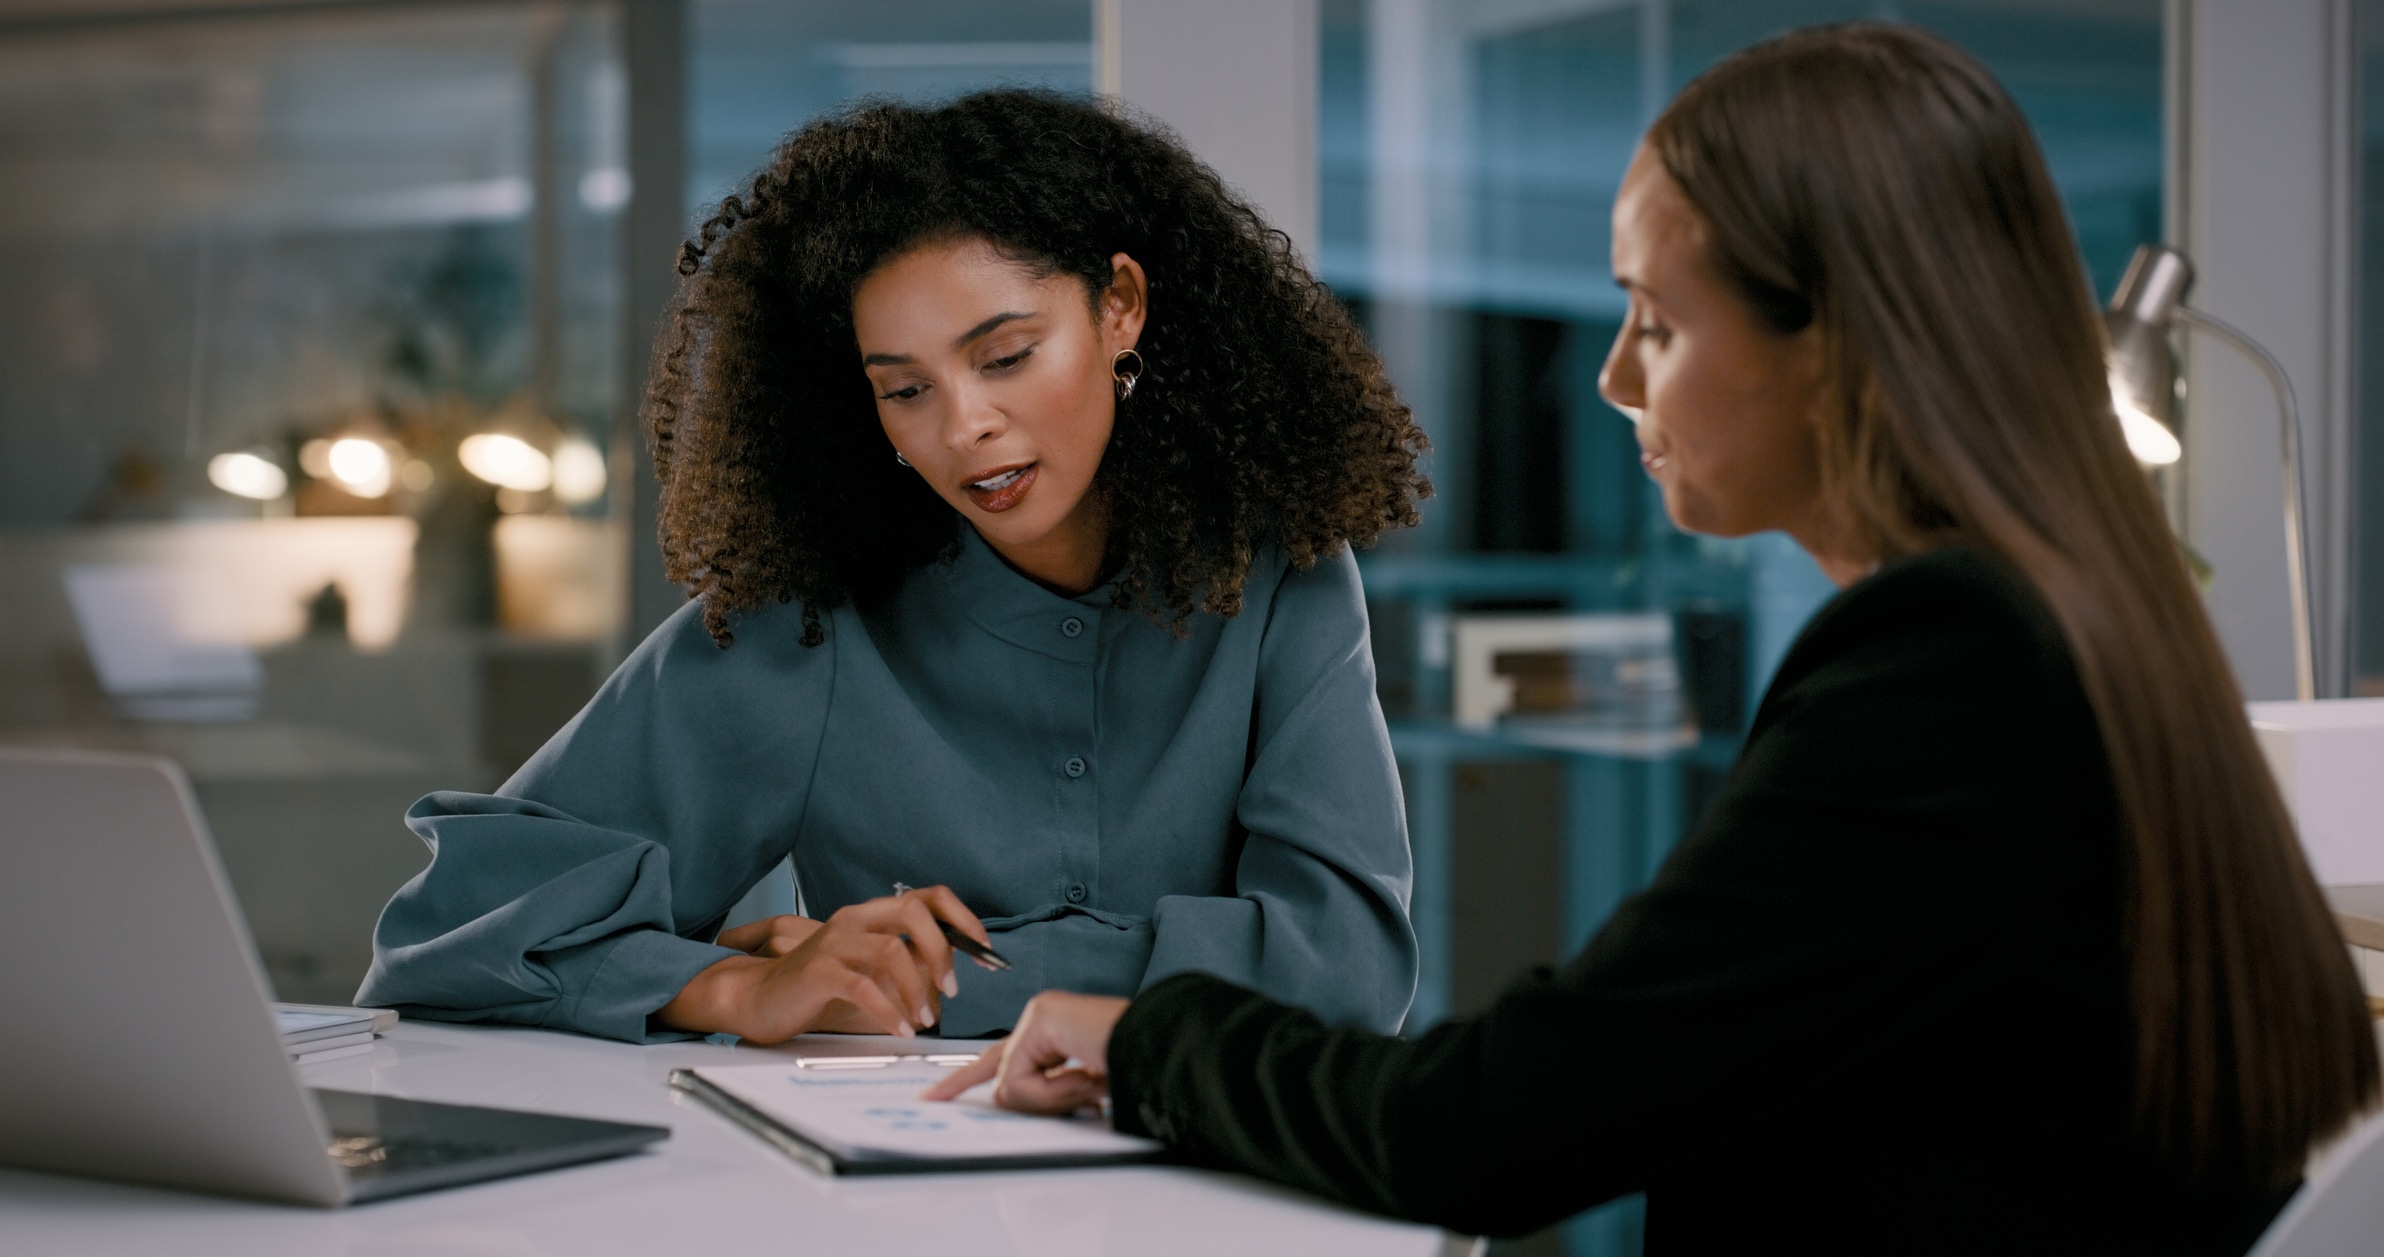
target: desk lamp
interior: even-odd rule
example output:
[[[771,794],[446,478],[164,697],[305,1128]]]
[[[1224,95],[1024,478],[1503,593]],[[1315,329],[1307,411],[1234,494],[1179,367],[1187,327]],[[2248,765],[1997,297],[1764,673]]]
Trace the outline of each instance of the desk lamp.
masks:
[[[2193,265],[2182,253],[2155,243],[2138,247],[2105,314],[2111,348],[2110,376],[2114,405],[2133,454],[2149,467],[2175,463],[2182,453],[2179,416],[2175,404],[2177,368],[2167,335],[2173,325],[2207,332],[2251,358],[2267,376],[2279,405],[2286,542],[2298,697],[2305,702],[2315,699],[2314,642],[2307,578],[2297,413],[2290,382],[2281,364],[2253,339],[2222,321],[2182,303],[2194,279]]]

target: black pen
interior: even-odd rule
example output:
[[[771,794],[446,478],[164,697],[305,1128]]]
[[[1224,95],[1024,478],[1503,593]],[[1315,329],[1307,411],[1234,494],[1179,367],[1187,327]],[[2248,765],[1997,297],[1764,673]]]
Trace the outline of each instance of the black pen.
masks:
[[[957,950],[991,969],[1005,971],[1013,969],[1011,963],[991,948],[976,941],[947,922],[938,919],[938,924],[946,940]],[[893,892],[899,896],[915,889],[898,881],[893,884]]]

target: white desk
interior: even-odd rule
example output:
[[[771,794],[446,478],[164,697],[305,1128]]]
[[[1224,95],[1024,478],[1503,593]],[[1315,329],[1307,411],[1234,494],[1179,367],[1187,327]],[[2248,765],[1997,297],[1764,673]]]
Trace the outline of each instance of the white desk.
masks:
[[[1227,1253],[1439,1257],[1472,1249],[1435,1229],[1374,1218],[1234,1176],[1164,1167],[834,1179],[803,1167],[666,1086],[668,1070],[690,1065],[758,1062],[769,1049],[692,1043],[641,1048],[557,1033],[408,1023],[375,1045],[371,1054],[303,1069],[308,1085],[669,1126],[674,1135],[648,1154],[336,1211],[271,1205],[0,1169],[0,1251],[12,1257],[171,1254],[175,1257],[399,1257],[658,1257],[763,1254],[918,1254],[924,1257],[1074,1257]],[[863,1051],[888,1040],[851,1039],[840,1046]]]

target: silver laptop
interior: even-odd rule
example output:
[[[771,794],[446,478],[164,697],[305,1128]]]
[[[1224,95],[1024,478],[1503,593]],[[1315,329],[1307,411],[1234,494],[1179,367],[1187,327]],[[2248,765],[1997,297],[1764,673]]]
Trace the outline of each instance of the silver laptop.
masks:
[[[0,1165],[138,1181],[325,1206],[360,1202],[621,1155],[669,1136],[663,1128],[407,1100],[302,1087],[268,1007],[268,989],[188,783],[172,762],[147,756],[0,749]]]

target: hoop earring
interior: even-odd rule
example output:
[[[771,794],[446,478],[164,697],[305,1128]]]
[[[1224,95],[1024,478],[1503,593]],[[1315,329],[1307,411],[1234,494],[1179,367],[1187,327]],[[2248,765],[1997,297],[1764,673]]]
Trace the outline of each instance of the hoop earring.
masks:
[[[1118,401],[1123,402],[1131,397],[1144,371],[1145,366],[1143,358],[1135,349],[1125,349],[1117,352],[1112,359],[1112,374]],[[1126,369],[1123,364],[1129,356],[1133,360],[1131,370]]]
[[[903,455],[897,450],[894,455],[896,462],[900,465],[907,468],[911,466]]]

